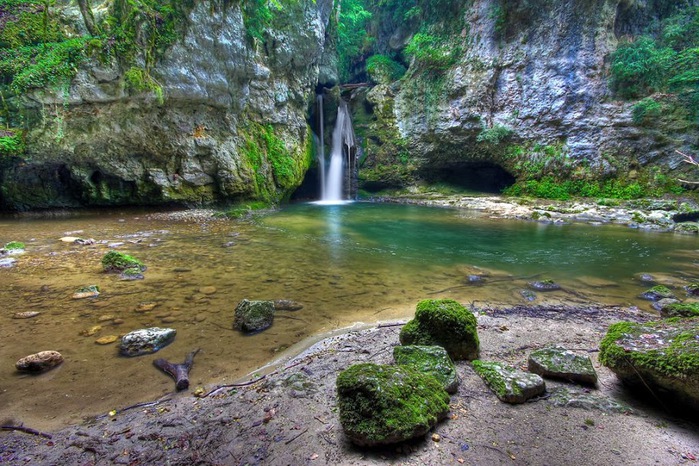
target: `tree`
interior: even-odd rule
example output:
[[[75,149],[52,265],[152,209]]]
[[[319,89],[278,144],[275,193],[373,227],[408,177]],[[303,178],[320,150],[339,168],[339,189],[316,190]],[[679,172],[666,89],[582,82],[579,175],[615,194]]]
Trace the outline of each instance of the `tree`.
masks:
[[[96,23],[92,12],[92,8],[89,0],[77,0],[80,10],[82,16],[86,27],[91,36],[96,36],[100,35],[100,31]]]

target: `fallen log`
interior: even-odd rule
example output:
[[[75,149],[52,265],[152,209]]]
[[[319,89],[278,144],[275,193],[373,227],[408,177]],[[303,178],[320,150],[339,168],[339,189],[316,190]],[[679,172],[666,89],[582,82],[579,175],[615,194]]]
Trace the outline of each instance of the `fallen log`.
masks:
[[[178,391],[186,389],[189,387],[189,372],[192,366],[194,356],[200,351],[197,348],[186,356],[184,363],[180,364],[173,364],[162,358],[158,359],[153,362],[154,365],[169,375],[175,380],[176,388]]]

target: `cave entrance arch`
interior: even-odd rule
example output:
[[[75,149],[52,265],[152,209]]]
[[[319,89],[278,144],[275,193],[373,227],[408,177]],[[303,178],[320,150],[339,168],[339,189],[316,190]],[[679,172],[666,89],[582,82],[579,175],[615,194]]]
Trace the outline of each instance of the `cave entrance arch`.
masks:
[[[443,183],[462,190],[494,194],[499,194],[506,188],[512,186],[516,181],[515,177],[502,167],[497,164],[489,162],[460,162],[456,163],[444,164],[437,167],[431,167],[429,171],[423,173],[423,179],[430,184],[434,184]]]

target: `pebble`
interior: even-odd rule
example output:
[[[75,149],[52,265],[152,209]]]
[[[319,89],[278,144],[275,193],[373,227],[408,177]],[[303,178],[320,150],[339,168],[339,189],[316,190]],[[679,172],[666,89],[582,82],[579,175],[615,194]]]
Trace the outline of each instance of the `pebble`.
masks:
[[[217,290],[216,287],[212,286],[206,286],[199,289],[199,292],[206,295],[210,295],[216,293]]]
[[[54,368],[64,362],[63,356],[58,351],[43,351],[24,357],[17,361],[15,365],[17,370],[25,372],[43,372]]]
[[[118,340],[118,336],[114,335],[108,335],[106,336],[100,337],[99,339],[95,340],[95,343],[101,345],[105,345],[110,344]]]
[[[433,433],[431,439],[435,442],[440,442],[441,438],[439,434]]]
[[[35,317],[41,314],[40,312],[36,311],[27,311],[23,312],[19,312],[14,314],[13,317],[15,319],[27,319]]]
[[[173,323],[177,321],[177,318],[173,316],[169,316],[161,319],[162,323]]]
[[[96,334],[102,330],[102,328],[99,324],[88,329],[81,331],[80,334],[82,336],[86,336],[86,337],[95,335]]]
[[[195,321],[198,322],[202,322],[206,320],[207,316],[204,314],[199,314],[195,316]]]
[[[114,319],[114,315],[103,315],[98,318],[98,322],[102,322],[113,321]]]
[[[136,308],[136,312],[145,312],[150,311],[155,308],[158,304],[159,303],[151,302],[142,302],[144,303],[139,303]]]

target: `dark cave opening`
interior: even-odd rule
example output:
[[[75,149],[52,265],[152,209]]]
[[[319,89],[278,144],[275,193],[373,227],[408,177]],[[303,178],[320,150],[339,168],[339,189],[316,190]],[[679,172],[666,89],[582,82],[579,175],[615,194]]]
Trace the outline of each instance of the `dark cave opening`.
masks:
[[[422,174],[424,180],[431,184],[436,184],[440,183],[449,185],[455,188],[477,192],[499,194],[506,188],[516,183],[516,178],[499,165],[487,162],[459,162],[457,163],[444,164],[437,167],[430,167],[429,171]]]

